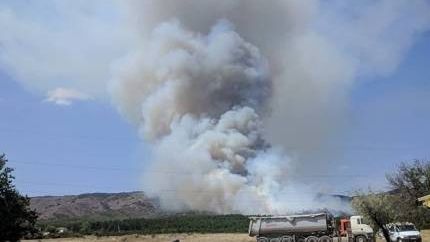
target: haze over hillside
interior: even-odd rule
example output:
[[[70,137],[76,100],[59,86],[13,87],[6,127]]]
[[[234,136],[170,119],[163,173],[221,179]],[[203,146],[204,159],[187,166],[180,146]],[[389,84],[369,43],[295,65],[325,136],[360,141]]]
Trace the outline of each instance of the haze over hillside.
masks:
[[[141,191],[133,192],[111,193],[92,193],[76,195],[56,196],[43,196],[31,198],[31,208],[37,211],[41,220],[85,219],[98,220],[136,218],[148,218],[166,215],[169,211],[162,211],[159,207],[158,200],[149,198]],[[318,199],[322,201],[335,199],[347,206],[351,200],[351,197],[340,195],[335,195],[319,194]],[[346,210],[346,207],[339,207],[339,210]],[[331,211],[336,214],[338,211]]]

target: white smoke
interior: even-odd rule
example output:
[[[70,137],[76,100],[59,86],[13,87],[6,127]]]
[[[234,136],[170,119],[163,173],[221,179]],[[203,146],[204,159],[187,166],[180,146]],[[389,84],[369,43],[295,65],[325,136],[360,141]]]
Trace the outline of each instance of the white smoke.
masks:
[[[212,28],[208,35],[197,34],[183,29],[177,21],[162,24],[153,31],[143,49],[137,52],[127,60],[124,71],[112,86],[112,90],[121,109],[134,116],[144,137],[154,144],[153,162],[145,175],[144,190],[160,198],[163,207],[169,209],[191,209],[208,210],[223,213],[235,211],[244,211],[243,205],[252,202],[252,208],[259,208],[259,211],[267,211],[272,194],[279,192],[287,179],[286,172],[287,158],[274,153],[262,138],[262,122],[259,115],[265,112],[265,103],[270,94],[271,81],[266,60],[261,55],[256,47],[244,41],[227,21],[221,21]],[[128,69],[131,65],[139,68]]]
[[[325,182],[318,174],[336,174],[335,165],[329,163],[335,153],[330,148],[337,135],[344,127],[349,93],[360,80],[377,75],[388,75],[394,71],[418,35],[430,29],[430,4],[425,0],[367,0],[363,1],[273,0],[154,0],[109,2],[115,8],[100,14],[99,1],[89,4],[85,1],[52,1],[58,21],[25,14],[32,9],[46,9],[52,5],[35,1],[28,6],[0,3],[0,66],[21,82],[25,87],[42,93],[62,87],[78,90],[98,98],[113,97],[114,103],[123,115],[137,126],[141,135],[152,148],[153,158],[144,175],[144,189],[160,199],[163,207],[169,209],[196,209],[220,212],[275,213],[320,207],[338,208],[338,201],[315,201],[319,186]]]
[[[257,109],[261,109],[264,102],[269,95],[270,85],[266,60],[260,54],[257,48],[246,42],[235,32],[231,28],[228,22],[222,21],[214,26],[208,36],[202,36],[182,29],[178,22],[163,23],[153,31],[149,40],[143,47],[127,60],[118,82],[113,83],[111,90],[121,109],[137,121],[144,136],[150,140],[171,133],[171,124],[173,120],[187,114],[201,115],[206,114],[212,117],[216,117],[229,110],[234,106],[250,106]]]
[[[316,201],[317,190],[312,186],[303,184],[302,179],[332,170],[318,149],[324,150],[325,142],[335,129],[342,129],[342,113],[346,106],[348,93],[358,78],[364,75],[387,74],[393,71],[410,45],[415,34],[428,29],[430,20],[423,9],[430,9],[426,1],[379,1],[345,6],[341,1],[334,1],[328,6],[318,1],[210,1],[176,0],[150,1],[132,1],[130,20],[141,31],[142,42],[123,62],[119,73],[111,87],[116,102],[123,113],[135,122],[142,134],[153,146],[153,160],[144,175],[144,189],[160,199],[163,208],[178,210],[183,209],[209,210],[223,213],[235,211],[250,213],[280,213],[296,210],[325,207],[339,209],[339,200]],[[350,10],[346,15],[340,14],[345,9]],[[293,154],[292,158],[285,155],[286,151]],[[316,177],[312,184],[320,183]]]
[[[153,29],[161,23],[173,19],[177,20],[190,31],[201,34],[208,33],[214,24],[220,19],[227,19],[235,26],[235,30],[243,39],[257,47],[262,55],[268,60],[272,84],[272,93],[269,102],[270,115],[263,115],[266,137],[270,142],[281,145],[297,158],[293,160],[292,168],[299,173],[311,173],[330,172],[328,161],[336,158],[331,147],[339,146],[335,136],[346,127],[345,112],[348,105],[349,93],[357,83],[358,79],[375,75],[387,75],[395,70],[417,35],[429,29],[430,24],[429,3],[424,0],[409,1],[405,0],[394,1],[386,0],[353,2],[336,0],[330,1],[273,0],[269,2],[256,0],[208,0],[204,1],[186,0],[182,1],[162,0],[130,1],[126,7],[130,10],[129,20],[141,33],[144,42]]]
[[[112,84],[111,89],[115,99],[121,110],[136,122],[144,138],[153,144],[153,155],[151,164],[147,166],[144,176],[144,191],[159,198],[162,208],[172,210],[207,210],[222,213],[236,212],[253,213],[278,213],[313,207],[316,193],[311,191],[309,187],[294,183],[290,175],[290,159],[280,151],[271,147],[263,138],[263,126],[262,117],[267,115],[267,102],[271,95],[272,81],[269,74],[268,63],[257,48],[241,38],[228,21],[221,20],[206,35],[185,30],[177,21],[165,22],[156,27],[141,48],[125,59],[119,75]]]

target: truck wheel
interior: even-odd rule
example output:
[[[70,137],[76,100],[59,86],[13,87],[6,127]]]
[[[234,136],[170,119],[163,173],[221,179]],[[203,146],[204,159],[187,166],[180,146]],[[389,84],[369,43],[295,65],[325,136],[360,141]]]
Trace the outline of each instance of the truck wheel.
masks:
[[[281,238],[281,242],[294,242],[294,241],[293,237],[289,236],[284,236]]]
[[[298,238],[297,236],[295,242],[305,242],[305,238],[300,236]]]
[[[279,238],[272,238],[271,237],[270,242],[281,242],[281,239]]]
[[[314,236],[310,236],[306,238],[305,242],[318,242],[319,238]]]
[[[268,238],[262,237],[258,237],[257,240],[257,242],[269,242]]]
[[[319,242],[333,242],[332,238],[328,236],[322,236],[319,238]]]
[[[356,236],[354,241],[357,242],[367,242],[367,238],[365,236],[361,235],[357,236]]]

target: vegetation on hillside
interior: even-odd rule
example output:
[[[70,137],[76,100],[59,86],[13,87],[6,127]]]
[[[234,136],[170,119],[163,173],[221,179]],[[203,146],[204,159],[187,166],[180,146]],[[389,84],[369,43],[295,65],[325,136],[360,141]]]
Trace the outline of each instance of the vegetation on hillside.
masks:
[[[70,223],[60,222],[40,224],[42,231],[53,231],[59,227],[66,227],[68,232],[63,235],[71,234],[90,235],[90,234],[99,235],[115,235],[132,233],[147,234],[176,233],[246,233],[249,221],[247,217],[242,215],[181,215],[158,218],[144,219],[146,218],[136,219],[115,220],[107,221],[92,221],[84,220]]]

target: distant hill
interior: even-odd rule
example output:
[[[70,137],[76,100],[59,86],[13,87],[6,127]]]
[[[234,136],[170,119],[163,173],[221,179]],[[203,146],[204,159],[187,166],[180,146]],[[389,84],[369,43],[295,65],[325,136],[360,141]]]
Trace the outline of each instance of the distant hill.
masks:
[[[159,213],[157,202],[145,196],[143,192],[124,192],[122,193],[93,193],[77,195],[57,196],[48,196],[32,197],[30,205],[32,209],[35,209],[39,214],[39,220],[67,220],[86,219],[95,220],[118,219],[132,218],[153,217]]]
[[[70,221],[83,219],[96,221],[105,220],[118,220],[130,218],[151,218],[169,215],[169,213],[161,211],[156,200],[146,197],[143,192],[138,191],[134,192],[110,193],[92,193],[77,195],[55,196],[48,196],[32,197],[30,201],[31,208],[36,210],[39,214],[39,220],[44,221]],[[336,214],[342,214],[350,210],[350,203],[352,198],[347,196],[339,195],[318,194],[316,198],[323,204],[329,204],[333,207],[339,207],[339,211],[330,211]],[[189,211],[182,214],[194,214]]]

